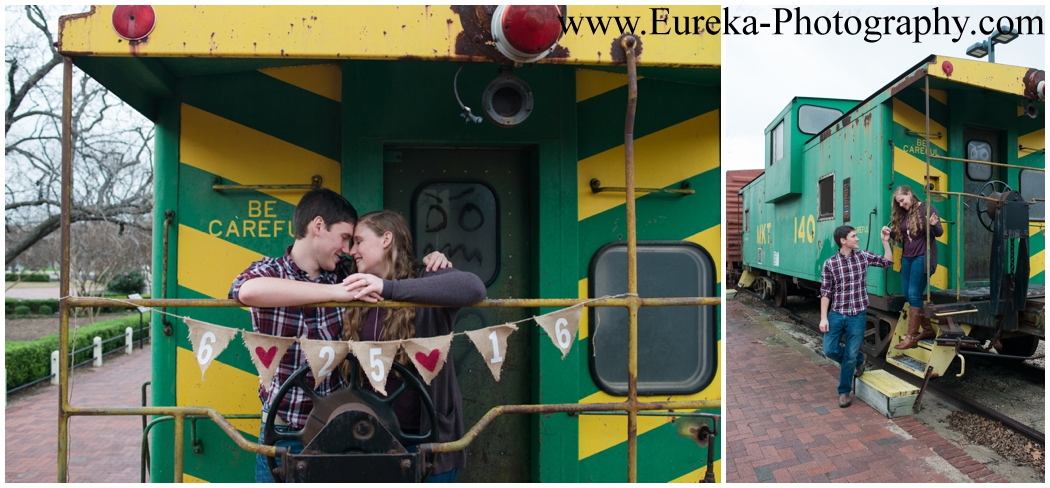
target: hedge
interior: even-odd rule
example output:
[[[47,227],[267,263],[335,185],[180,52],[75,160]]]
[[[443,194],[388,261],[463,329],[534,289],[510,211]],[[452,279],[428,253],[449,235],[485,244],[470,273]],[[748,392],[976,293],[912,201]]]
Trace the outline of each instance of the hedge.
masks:
[[[44,377],[50,375],[50,360],[52,351],[58,350],[59,334],[53,334],[31,342],[5,341],[6,366],[7,370],[7,391],[14,388]],[[133,339],[137,341],[139,337],[139,317],[136,315],[103,321],[79,328],[76,333],[76,343],[70,351],[90,346],[96,336],[101,337],[103,341],[118,336],[124,335],[127,327],[133,328]],[[103,353],[127,346],[123,341],[115,341],[103,345]],[[92,351],[88,350],[76,355],[71,365],[82,362],[92,357]],[[142,331],[145,337],[149,337],[149,324],[148,321]],[[73,340],[73,330],[70,330],[70,340]]]
[[[14,282],[18,281],[25,282],[50,282],[50,277],[46,274],[31,273],[29,274],[23,274],[5,273],[5,281]]]
[[[49,306],[53,312],[59,310],[59,299],[15,299],[5,299],[5,315],[9,315],[14,312],[14,308],[21,305],[30,307],[30,313],[35,314],[48,315],[40,311],[40,307],[43,305]],[[101,313],[118,313],[124,311],[133,311],[137,309],[133,308],[119,307],[115,306],[113,307],[101,307]],[[121,300],[127,300],[127,296],[117,295],[106,295],[106,297]],[[143,295],[144,300],[150,298],[150,295]]]

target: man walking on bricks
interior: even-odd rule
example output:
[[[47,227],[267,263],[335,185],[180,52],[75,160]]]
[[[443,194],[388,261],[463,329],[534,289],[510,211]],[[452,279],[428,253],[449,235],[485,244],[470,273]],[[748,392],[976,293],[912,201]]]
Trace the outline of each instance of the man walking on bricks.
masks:
[[[838,247],[838,252],[826,260],[822,269],[820,330],[824,334],[823,347],[825,356],[841,364],[838,387],[840,409],[851,406],[851,394],[853,378],[864,374],[865,358],[860,348],[865,333],[866,312],[869,302],[866,286],[867,267],[872,266],[890,268],[893,263],[893,255],[889,242],[891,229],[883,227],[880,234],[885,252],[883,256],[859,249],[859,241],[854,227],[846,225],[834,229],[833,237]],[[844,347],[839,344],[841,338],[844,343]]]

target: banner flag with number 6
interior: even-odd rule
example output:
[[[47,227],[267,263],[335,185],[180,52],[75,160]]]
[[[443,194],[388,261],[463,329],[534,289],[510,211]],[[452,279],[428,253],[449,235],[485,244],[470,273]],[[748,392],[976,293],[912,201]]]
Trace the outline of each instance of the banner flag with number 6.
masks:
[[[349,351],[349,343],[345,341],[329,341],[313,340],[301,336],[298,340],[313,374],[315,389],[330,374],[337,370]]]
[[[273,336],[246,331],[242,331],[241,336],[258,371],[261,385],[269,391],[272,387],[272,380],[277,368],[289,347],[295,342],[295,338]]]
[[[494,377],[495,381],[499,382],[502,367],[504,363],[507,350],[507,340],[510,334],[519,329],[516,325],[510,324],[493,326],[482,329],[465,332],[481,354]]]
[[[423,380],[429,385],[432,380],[441,370],[446,360],[453,335],[449,335],[436,337],[408,339],[402,341],[402,346],[408,356],[415,365]]]
[[[385,385],[395,356],[400,346],[400,341],[366,342],[359,342],[349,341],[349,347],[356,357],[373,388],[386,396]]]
[[[581,316],[583,304],[564,309],[533,318],[547,333],[551,338],[554,343],[563,353],[562,359],[564,359],[571,349],[575,339]]]
[[[188,327],[189,339],[202,373],[201,381],[204,381],[204,374],[212,362],[227,346],[240,330],[208,323],[188,318],[182,318]]]

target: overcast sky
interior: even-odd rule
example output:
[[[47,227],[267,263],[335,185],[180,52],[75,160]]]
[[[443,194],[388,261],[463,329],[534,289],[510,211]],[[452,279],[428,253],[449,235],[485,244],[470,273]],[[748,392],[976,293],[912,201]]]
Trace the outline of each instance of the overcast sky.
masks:
[[[976,35],[971,34],[982,17],[1045,16],[1043,6],[989,6],[985,7],[939,6],[942,16],[970,16],[961,39],[953,23],[951,35],[925,35],[918,44],[910,36],[889,35],[874,43],[865,42],[862,35],[794,35],[795,22],[784,24],[783,35],[773,35],[775,22],[774,6],[728,6],[730,17],[753,15],[761,23],[772,23],[769,28],[759,28],[759,35],[723,35],[722,91],[723,126],[722,167],[727,170],[763,168],[764,128],[796,95],[863,100],[931,54],[971,59],[964,53],[969,46],[987,38],[978,30]],[[1045,35],[1022,36],[1009,43],[996,48],[996,63],[1045,69]],[[819,16],[832,17],[837,11],[843,16],[854,15],[863,19],[869,16],[933,16],[933,7],[887,6],[870,7],[837,5],[833,6],[801,6],[801,14],[814,19]],[[794,6],[782,6],[794,15]],[[743,24],[739,19],[735,24],[741,31]]]

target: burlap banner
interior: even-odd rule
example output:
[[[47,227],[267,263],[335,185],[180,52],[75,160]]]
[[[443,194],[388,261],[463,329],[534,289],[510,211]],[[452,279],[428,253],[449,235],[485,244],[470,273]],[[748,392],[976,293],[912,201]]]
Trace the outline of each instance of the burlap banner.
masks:
[[[571,349],[575,341],[576,334],[578,330],[583,304],[568,308],[533,318],[547,333],[551,338],[554,343],[563,353],[562,359],[564,359]]]
[[[189,318],[182,318],[188,327],[189,339],[202,373],[201,381],[205,381],[204,374],[212,362],[227,346],[240,330],[208,323]]]
[[[358,360],[373,388],[386,396],[385,385],[395,356],[400,346],[400,341],[385,341],[383,342],[349,342],[349,347]]]
[[[349,351],[349,343],[345,341],[325,341],[308,339],[301,336],[298,341],[313,374],[314,380],[314,388],[318,387],[327,376],[337,370]]]
[[[241,336],[259,373],[260,383],[264,388],[269,389],[276,370],[287,350],[296,340],[295,338],[280,337],[250,332],[242,331]]]
[[[411,360],[415,365],[423,380],[429,385],[431,381],[441,370],[446,360],[453,334],[444,336],[425,338],[407,339],[402,341],[402,346]]]
[[[495,380],[499,382],[502,367],[506,358],[507,348],[507,340],[510,334],[519,329],[514,324],[506,324],[465,332],[482,355],[485,363],[489,368]]]

